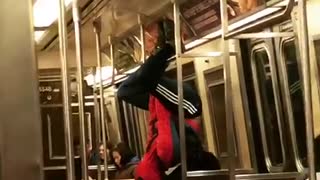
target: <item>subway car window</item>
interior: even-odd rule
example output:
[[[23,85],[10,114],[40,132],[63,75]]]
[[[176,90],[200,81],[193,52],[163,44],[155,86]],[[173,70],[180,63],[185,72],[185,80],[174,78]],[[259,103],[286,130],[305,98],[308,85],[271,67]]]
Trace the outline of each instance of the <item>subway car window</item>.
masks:
[[[43,135],[46,139],[44,141],[44,145],[47,150],[48,154],[46,154],[49,158],[50,159],[59,159],[59,157],[64,157],[65,151],[64,147],[65,147],[64,141],[64,137],[63,128],[60,127],[64,127],[63,122],[62,114],[63,110],[62,107],[54,107],[52,108],[42,108],[42,113],[43,127]],[[78,133],[73,133],[76,134]]]
[[[123,141],[128,143],[131,148],[137,155],[142,156],[144,153],[144,143],[141,143],[146,141],[146,137],[145,137],[147,129],[148,115],[149,113],[139,108],[135,107],[130,104],[125,102],[126,101],[119,100],[119,107],[121,126],[121,130],[123,134]]]
[[[140,156],[144,155],[143,154],[143,147],[141,139],[141,127],[139,127],[139,118],[137,112],[138,114],[138,108],[137,108],[133,106],[131,106],[132,120],[132,125],[134,132],[135,133],[131,135],[134,135],[135,141],[135,146],[136,154]]]
[[[190,62],[183,65],[183,73],[182,71],[183,77],[183,81],[191,86],[194,90],[198,92],[199,95],[200,91],[200,90],[197,83],[197,78],[195,73],[194,62]],[[200,124],[202,128],[202,132],[200,132],[200,136],[202,143],[206,150],[208,150],[208,145],[206,135],[204,129],[204,120],[203,115],[200,116],[196,118],[196,119]],[[171,78],[176,79],[177,72],[176,69],[173,69],[166,72],[166,76]]]
[[[148,123],[147,115],[145,115],[149,112],[142,109],[138,108],[135,107],[137,116],[137,121],[136,121],[138,129],[139,145],[140,155],[143,155],[145,152],[145,147],[147,140],[147,121]]]
[[[227,136],[226,121],[225,98],[225,92],[223,74],[223,69],[220,69],[207,74],[206,73],[206,78],[208,90],[208,96],[210,104],[211,119],[211,123],[213,126],[215,133],[215,139],[216,143],[215,143],[219,158],[222,168],[228,168],[228,152],[227,141],[228,143]],[[240,169],[240,160],[237,154],[237,144],[235,140],[236,167]],[[236,139],[235,135],[233,139]]]
[[[123,133],[122,141],[127,142],[129,144],[131,144],[131,142],[129,138],[130,134],[128,125],[127,118],[128,120],[127,106],[125,102],[119,99],[118,98],[119,107],[118,112],[119,110],[119,122],[120,120],[122,135]]]
[[[286,67],[285,67],[287,74],[287,81],[289,88],[291,104],[292,113],[294,122],[296,137],[299,156],[303,161],[306,166],[307,161],[306,152],[306,142],[305,144],[306,134],[305,130],[306,128],[305,122],[304,105],[303,100],[302,81],[301,74],[299,71],[298,62],[296,54],[295,44],[294,40],[288,40],[283,43],[283,49],[284,59]]]
[[[209,91],[211,96],[211,100],[213,104],[213,108],[212,106],[215,121],[215,125],[217,132],[217,137],[218,143],[217,143],[220,155],[223,157],[224,156],[227,154],[227,138],[225,133],[226,131],[226,123],[225,125],[224,121],[219,121],[219,119],[221,119],[225,120],[225,109],[223,105],[223,102],[225,102],[224,93],[224,85],[223,83],[209,88],[210,89]]]
[[[264,123],[259,125],[264,127],[265,132],[265,136],[267,148],[267,152],[271,162],[270,162],[272,166],[277,166],[283,164],[282,150],[282,146],[281,144],[279,128],[275,98],[273,83],[274,80],[271,73],[271,63],[266,49],[263,48],[255,51],[254,50],[253,57],[255,68],[252,70],[256,72],[257,77],[255,77],[257,81],[256,88],[258,88],[258,94],[257,102],[260,107],[262,114],[260,114],[260,122]]]
[[[199,133],[202,143],[206,150],[208,150],[208,145],[206,135],[204,129],[204,122],[203,115],[199,116],[201,117],[197,117],[197,122],[198,120],[202,128],[202,132],[200,132],[200,135]],[[199,89],[196,81],[196,77],[194,74],[191,78],[187,78],[183,81],[186,83],[190,85],[194,90],[198,91],[199,94]]]

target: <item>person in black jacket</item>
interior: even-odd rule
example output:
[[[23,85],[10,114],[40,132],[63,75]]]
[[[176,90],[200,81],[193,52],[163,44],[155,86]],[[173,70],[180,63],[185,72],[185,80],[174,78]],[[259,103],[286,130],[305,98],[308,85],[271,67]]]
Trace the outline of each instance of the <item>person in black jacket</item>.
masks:
[[[178,95],[177,80],[171,79],[164,76],[165,71],[168,65],[168,61],[167,60],[175,54],[175,50],[173,46],[168,43],[165,37],[162,40],[158,38],[158,41],[166,41],[164,42],[158,42],[159,46],[145,45],[148,47],[159,47],[152,53],[149,49],[150,56],[143,65],[135,72],[128,77],[118,88],[118,98],[145,110],[149,110],[149,101],[150,95],[156,97],[166,108],[173,116],[178,117]],[[202,146],[199,137],[190,127],[186,126],[187,157],[188,161],[188,170],[209,170],[220,169],[219,161],[215,158],[213,154],[205,151]],[[192,87],[184,83],[183,86],[183,105],[184,114],[186,119],[195,118],[201,115],[202,111],[202,107],[201,100],[197,92],[192,89]],[[162,29],[164,28],[159,28],[160,34],[165,34]],[[154,29],[151,34],[156,34]],[[174,123],[178,123],[177,117]],[[157,26],[161,26],[160,22]],[[177,131],[179,130],[176,124]],[[166,31],[172,33],[172,31]]]
[[[177,81],[163,76],[165,70],[169,64],[167,60],[174,55],[174,49],[170,44],[165,44],[162,48],[157,54],[150,56],[146,62],[134,73],[129,76],[119,87],[118,92],[118,97],[123,100],[140,108],[148,111],[148,106],[150,94],[156,97],[174,114],[178,114],[178,95]],[[183,106],[184,112],[186,118],[193,118],[197,117],[201,115],[202,109],[201,101],[199,95],[187,84],[183,84],[184,95]]]

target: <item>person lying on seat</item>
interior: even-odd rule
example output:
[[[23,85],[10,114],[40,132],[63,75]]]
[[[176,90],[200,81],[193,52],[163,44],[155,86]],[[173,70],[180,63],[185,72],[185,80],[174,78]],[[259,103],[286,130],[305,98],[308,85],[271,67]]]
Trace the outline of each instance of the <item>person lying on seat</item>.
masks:
[[[164,75],[166,69],[169,64],[167,60],[175,54],[175,50],[165,37],[173,37],[173,35],[167,34],[168,32],[173,33],[171,25],[171,30],[165,30],[168,26],[167,21],[161,21],[146,28],[146,31],[148,35],[146,35],[146,52],[151,54],[136,72],[132,74],[119,86],[118,93],[118,98],[145,110],[149,110],[150,114],[150,118],[148,122],[148,140],[146,153],[136,169],[136,179],[149,180],[158,180],[166,178],[165,171],[171,167],[177,165],[180,161],[180,147],[178,131],[179,131],[178,120],[178,108],[177,81],[172,79],[166,78]],[[198,136],[195,132],[198,129],[191,119],[200,116],[202,112],[202,106],[200,96],[187,84],[183,84],[183,94],[184,98],[182,104],[186,121],[186,131],[191,137]],[[217,169],[221,166],[213,166],[205,169]],[[198,145],[201,152],[205,152],[200,143]],[[206,163],[213,164],[204,159],[200,164]],[[191,163],[194,157],[188,156],[192,159],[188,159]],[[189,141],[188,134],[186,141]]]

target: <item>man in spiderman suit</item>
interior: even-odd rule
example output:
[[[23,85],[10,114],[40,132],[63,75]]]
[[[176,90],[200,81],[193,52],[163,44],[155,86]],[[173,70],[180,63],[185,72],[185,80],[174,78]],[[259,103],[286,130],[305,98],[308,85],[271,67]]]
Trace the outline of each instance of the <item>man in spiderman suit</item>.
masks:
[[[119,98],[127,102],[150,112],[150,118],[148,121],[148,140],[146,153],[141,162],[137,167],[135,173],[136,179],[150,180],[169,179],[170,177],[165,175],[165,171],[171,167],[179,164],[180,158],[178,124],[178,108],[177,81],[163,76],[168,65],[168,59],[175,54],[175,50],[173,46],[168,43],[168,37],[172,37],[173,30],[166,30],[166,21],[161,21],[152,25],[147,28],[146,43],[146,49],[147,53],[151,54],[146,61],[136,72],[132,74],[119,86],[118,93]],[[220,169],[219,161],[210,153],[204,151],[202,147],[201,142],[197,133],[201,129],[198,123],[192,119],[201,115],[202,109],[201,99],[197,93],[188,84],[183,84],[183,108],[186,120],[186,134],[188,170],[203,170]]]

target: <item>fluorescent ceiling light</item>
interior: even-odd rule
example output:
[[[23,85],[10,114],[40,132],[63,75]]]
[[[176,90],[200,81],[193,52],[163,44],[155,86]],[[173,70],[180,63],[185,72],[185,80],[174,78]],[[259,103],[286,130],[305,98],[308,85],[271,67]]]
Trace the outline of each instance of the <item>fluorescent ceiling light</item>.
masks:
[[[57,20],[59,13],[59,1],[57,0],[37,0],[33,7],[34,25],[36,27],[46,27],[50,26],[53,22]],[[71,4],[72,0],[65,0],[65,6],[67,7]]]
[[[35,41],[38,42],[42,39],[41,38],[45,32],[46,31],[35,31],[34,34]]]
[[[89,86],[92,86],[94,83],[94,79],[96,83],[99,83],[100,81],[100,69],[97,69],[96,72],[96,74],[91,74],[87,76],[84,78]],[[111,78],[112,76],[112,67],[110,66],[106,66],[102,67],[102,81],[105,81]],[[115,69],[115,74],[117,74],[117,73]]]

